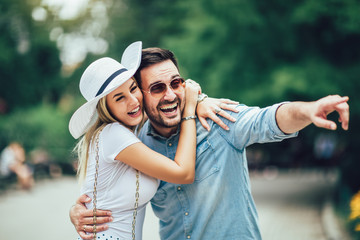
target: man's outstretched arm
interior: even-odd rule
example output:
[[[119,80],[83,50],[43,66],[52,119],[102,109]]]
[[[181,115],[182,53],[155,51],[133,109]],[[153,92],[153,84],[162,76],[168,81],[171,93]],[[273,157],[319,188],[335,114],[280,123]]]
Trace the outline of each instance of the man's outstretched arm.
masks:
[[[293,102],[284,104],[279,107],[276,113],[276,120],[279,127],[283,132],[288,134],[296,132],[304,128],[312,123],[318,127],[324,128],[332,130],[336,130],[337,126],[334,122],[327,119],[327,115],[334,111],[338,112],[339,116],[339,122],[341,122],[343,130],[348,130],[349,120],[349,106],[346,102],[350,99],[347,97],[342,97],[338,95],[332,95],[320,99],[316,101],[312,102]]]
[[[82,239],[93,239],[93,234],[86,234],[86,232],[93,233],[93,221],[94,223],[93,214],[93,209],[86,209],[85,203],[91,202],[91,198],[86,195],[81,195],[77,200],[75,205],[72,206],[69,213],[70,218],[76,230]],[[110,222],[113,220],[111,216],[111,211],[97,210],[96,213],[97,217],[96,220],[97,224],[105,223]],[[96,227],[96,231],[99,232],[106,230],[109,227],[105,224]]]

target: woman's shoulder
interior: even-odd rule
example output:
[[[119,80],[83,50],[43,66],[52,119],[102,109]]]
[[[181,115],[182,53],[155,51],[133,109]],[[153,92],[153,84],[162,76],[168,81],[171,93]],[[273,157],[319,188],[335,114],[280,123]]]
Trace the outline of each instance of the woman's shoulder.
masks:
[[[136,137],[134,133],[120,123],[111,123],[104,127],[103,131],[100,134],[100,139],[101,143],[100,145],[102,149],[104,156],[108,156],[109,159],[114,160],[117,154],[127,147],[135,143],[137,143],[141,141]]]
[[[104,140],[105,139],[110,139],[110,141],[113,141],[125,139],[138,139],[134,133],[129,129],[123,125],[117,122],[113,123],[111,123],[105,126],[101,133],[100,137]]]
[[[134,135],[134,133],[129,129],[120,123],[119,122],[115,122],[113,123],[107,124],[104,128],[102,132],[106,134],[112,134],[122,132],[127,134],[131,134]]]

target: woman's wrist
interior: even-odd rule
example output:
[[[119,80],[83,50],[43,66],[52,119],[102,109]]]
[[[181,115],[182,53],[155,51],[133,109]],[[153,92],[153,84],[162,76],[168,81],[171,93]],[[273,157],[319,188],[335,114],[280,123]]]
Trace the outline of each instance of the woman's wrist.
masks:
[[[195,119],[198,117],[195,115],[191,115],[189,116],[184,117],[180,120],[183,121],[185,121]]]
[[[202,94],[199,94],[197,100],[197,104],[198,104],[204,100],[209,96],[204,93],[200,93]]]
[[[187,106],[182,113],[182,117],[186,117],[188,116],[195,115],[196,113],[196,107],[193,107]]]

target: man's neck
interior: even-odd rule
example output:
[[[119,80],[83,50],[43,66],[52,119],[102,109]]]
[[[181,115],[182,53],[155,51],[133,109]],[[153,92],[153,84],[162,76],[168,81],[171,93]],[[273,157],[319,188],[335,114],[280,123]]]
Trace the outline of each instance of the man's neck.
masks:
[[[167,138],[168,138],[175,133],[176,133],[177,129],[178,129],[179,125],[172,127],[168,127],[160,126],[155,124],[150,121],[151,126],[152,126],[159,135],[164,137]]]

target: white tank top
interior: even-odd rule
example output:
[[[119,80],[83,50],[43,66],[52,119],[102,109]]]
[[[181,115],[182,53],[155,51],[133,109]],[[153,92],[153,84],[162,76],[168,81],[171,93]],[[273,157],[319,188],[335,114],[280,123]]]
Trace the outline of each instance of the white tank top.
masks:
[[[117,240],[132,239],[132,226],[136,188],[136,170],[120,161],[114,159],[118,154],[127,147],[140,141],[129,129],[118,123],[107,124],[100,134],[99,143],[99,169],[97,187],[97,209],[112,210],[113,222],[108,223],[109,229],[103,232],[97,234],[98,239],[112,239]],[[145,206],[155,194],[159,184],[159,180],[148,176],[140,172],[139,181],[139,202],[138,211],[136,219],[136,240],[142,240],[142,230],[145,214]],[[81,189],[81,194],[86,194],[93,199],[94,180],[95,172],[95,148],[91,146],[90,148],[86,178]],[[86,205],[88,209],[93,209],[92,202]]]

